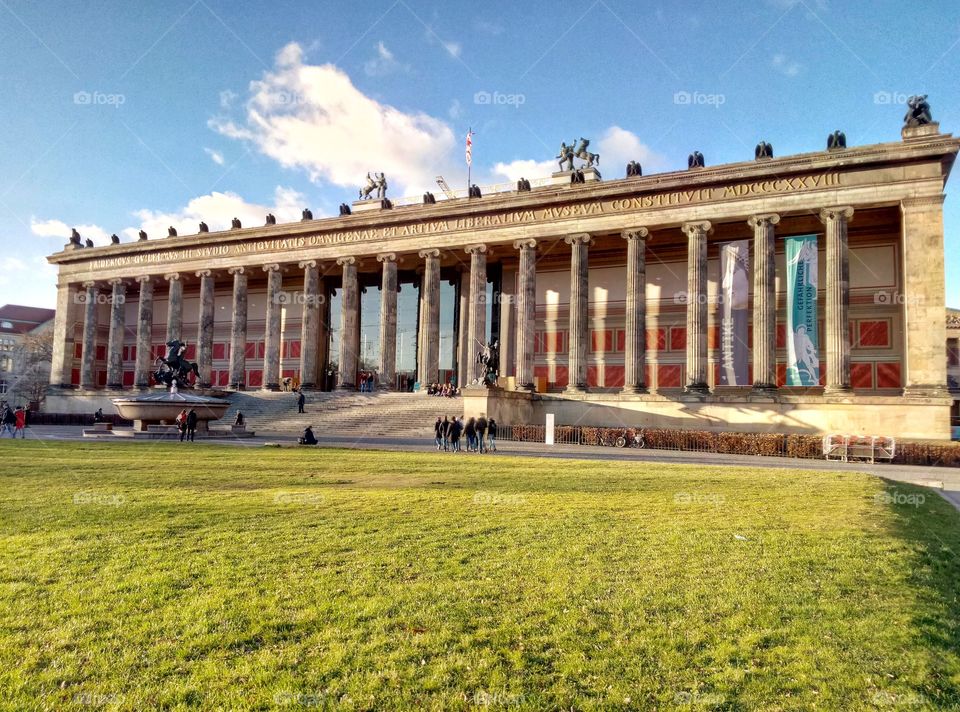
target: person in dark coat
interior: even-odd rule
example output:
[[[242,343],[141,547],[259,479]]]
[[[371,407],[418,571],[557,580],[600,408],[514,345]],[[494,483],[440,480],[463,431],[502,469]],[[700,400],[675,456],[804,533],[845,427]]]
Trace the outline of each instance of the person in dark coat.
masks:
[[[452,451],[455,452],[461,452],[460,442],[461,434],[463,430],[463,425],[462,420],[455,417],[452,417],[450,429],[452,430],[450,435]]]
[[[303,445],[317,445],[318,441],[313,433],[312,426],[308,426],[304,429],[303,433],[298,442]]]
[[[442,447],[442,433],[443,423],[441,417],[438,416],[434,426],[435,434],[435,442],[438,452]]]
[[[476,432],[476,420],[472,416],[467,422],[464,430],[467,441],[467,451],[472,452],[475,446]]]
[[[486,452],[486,445],[485,441],[488,424],[487,419],[482,415],[476,420],[476,432],[477,452],[482,453]]]
[[[183,442],[186,436],[186,428],[187,412],[184,408],[178,415],[175,420],[176,426],[180,434],[179,441]]]
[[[488,425],[488,451],[496,452],[496,439],[498,432],[498,427],[494,418],[490,418]]]
[[[191,409],[188,414],[186,420],[186,432],[187,440],[194,443],[195,434],[198,421],[198,416],[195,410]]]
[[[298,414],[304,414],[305,396],[302,390],[300,390],[297,398]]]
[[[449,447],[450,425],[449,419],[445,416],[443,422],[441,425],[441,432],[440,432],[444,451],[448,451]]]

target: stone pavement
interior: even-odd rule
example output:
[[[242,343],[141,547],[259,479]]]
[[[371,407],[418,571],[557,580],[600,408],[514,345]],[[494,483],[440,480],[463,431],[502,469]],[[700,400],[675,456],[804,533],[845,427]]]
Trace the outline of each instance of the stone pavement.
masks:
[[[845,472],[862,472],[894,481],[934,488],[960,511],[960,468],[860,463],[846,463],[822,460],[672,451],[571,445],[548,446],[541,443],[504,442],[498,442],[498,452],[488,456],[505,455],[527,457],[617,461],[631,461],[723,467],[744,467]],[[318,437],[321,447],[419,452],[437,452],[432,438],[372,437],[321,433]],[[283,432],[259,432],[253,439],[210,439],[196,442],[195,446],[211,443],[244,447],[262,447],[268,444],[295,446],[299,433]],[[83,440],[81,426],[34,426],[27,429],[27,438],[33,440]],[[476,457],[474,453],[437,453],[446,457]],[[151,441],[138,441],[135,446],[148,447]]]

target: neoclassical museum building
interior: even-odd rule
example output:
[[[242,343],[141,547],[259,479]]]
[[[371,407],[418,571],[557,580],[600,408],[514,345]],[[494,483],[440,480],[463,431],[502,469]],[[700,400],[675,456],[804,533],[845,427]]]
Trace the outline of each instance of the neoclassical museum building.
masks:
[[[477,354],[494,341],[500,353],[498,386],[466,388],[463,407],[511,424],[540,423],[552,412],[557,423],[821,433],[836,432],[947,439],[956,398],[948,387],[943,218],[944,188],[960,142],[930,122],[904,127],[899,141],[847,147],[833,135],[826,149],[782,158],[760,149],[755,159],[723,165],[702,165],[692,156],[689,170],[605,180],[591,167],[480,195],[407,201],[363,200],[339,217],[239,226],[229,229],[84,248],[76,239],[48,259],[60,270],[48,411],[87,412],[120,390],[151,388],[155,361],[175,338],[187,344],[185,356],[198,364],[197,389],[255,391],[290,385],[319,390],[355,389],[361,372],[375,374],[378,388],[407,390],[418,384],[450,381],[467,386],[477,378]]]

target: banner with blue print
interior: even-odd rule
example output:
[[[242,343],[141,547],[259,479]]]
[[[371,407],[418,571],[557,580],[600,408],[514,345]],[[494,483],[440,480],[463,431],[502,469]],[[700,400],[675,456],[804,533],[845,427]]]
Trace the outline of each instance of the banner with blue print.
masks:
[[[818,279],[818,252],[816,235],[786,237],[787,307],[787,349],[786,386],[815,386],[819,384],[820,374],[818,340],[818,320],[817,301]]]

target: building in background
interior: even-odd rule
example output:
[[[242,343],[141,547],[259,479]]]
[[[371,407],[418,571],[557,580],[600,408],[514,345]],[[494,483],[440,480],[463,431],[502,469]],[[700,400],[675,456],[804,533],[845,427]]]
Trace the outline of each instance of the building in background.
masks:
[[[45,390],[41,387],[48,376],[44,371],[49,369],[53,327],[55,320],[55,310],[21,305],[8,304],[0,307],[0,399],[25,405],[36,400]]]

